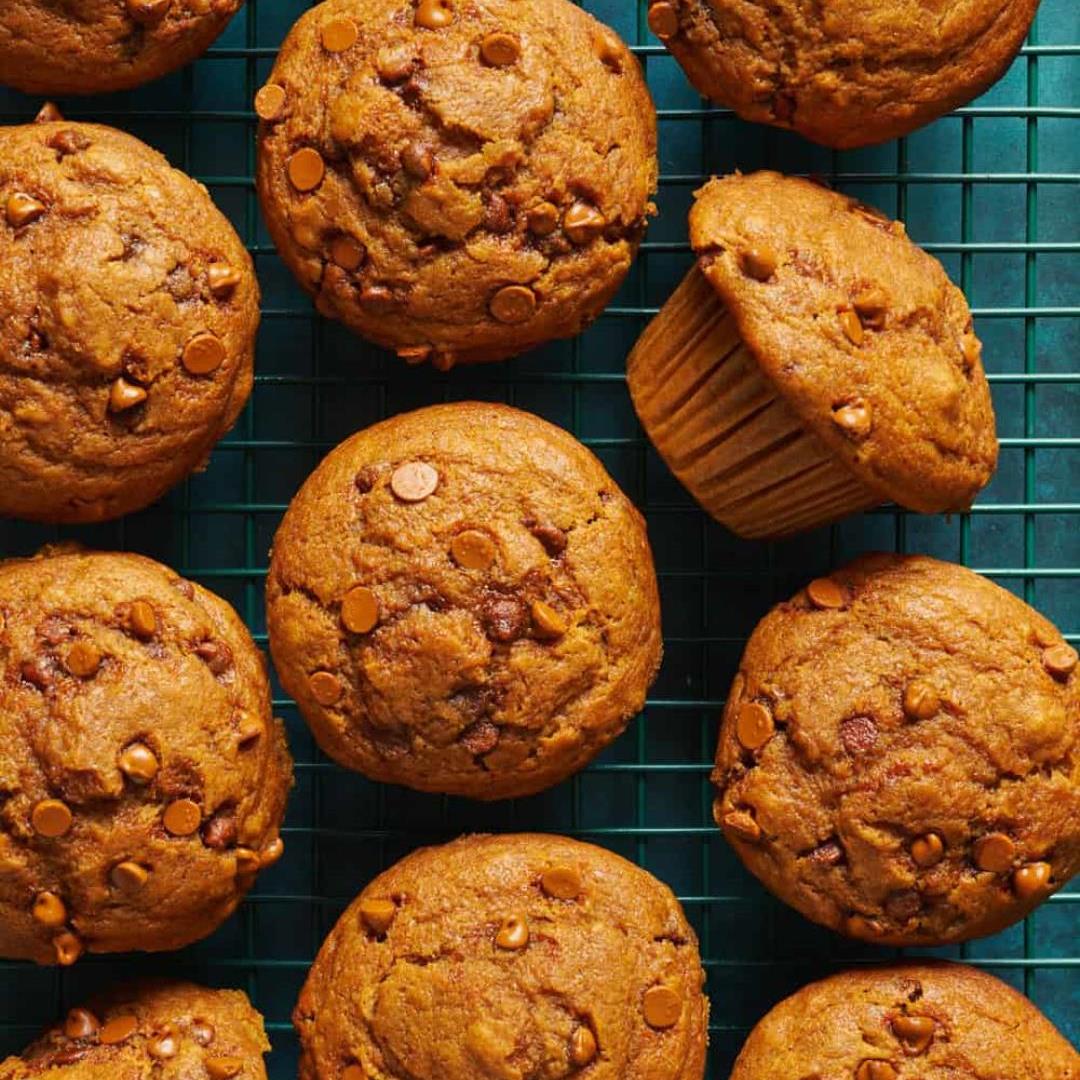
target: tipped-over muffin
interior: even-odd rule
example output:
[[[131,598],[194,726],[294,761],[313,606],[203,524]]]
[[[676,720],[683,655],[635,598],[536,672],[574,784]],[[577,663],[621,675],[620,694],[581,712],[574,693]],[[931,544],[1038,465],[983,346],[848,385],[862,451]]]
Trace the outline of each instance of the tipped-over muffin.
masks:
[[[741,0],[649,0],[649,26],[674,55],[700,93],[732,109],[744,119],[790,129],[824,145],[837,148],[859,147],[903,136],[979,96],[1003,76],[1022,45],[1037,10],[1039,0],[968,0],[943,4],[926,0],[836,0],[824,5],[783,0],[766,6]]]
[[[1080,869],[1080,680],[1076,653],[1052,624],[1014,595],[963,567],[919,556],[868,556],[811,584],[763,618],[747,645],[725,709],[713,779],[719,789],[713,813],[742,860],[771,890],[812,920],[857,938],[888,945],[934,946],[995,933],[1028,914]]]
[[[147,981],[111,990],[68,1012],[65,1020],[43,1034],[20,1055],[0,1063],[0,1080],[32,1080],[43,1075],[56,1080],[267,1080],[262,1056],[270,1049],[262,1018],[241,991],[209,989],[182,982]]]
[[[182,67],[198,57],[213,43],[243,4],[241,0],[67,0],[5,0],[0,6],[0,83],[28,93],[56,95],[91,94],[130,89]]]
[[[214,444],[232,425],[251,392],[259,294],[252,262],[237,234],[203,188],[138,140],[112,128],[54,120],[0,130],[0,377],[0,514],[46,521],[78,522],[117,517],[148,505],[205,462]]]
[[[642,706],[662,655],[657,581],[643,521],[597,459],[570,434],[530,414],[500,405],[461,403],[428,408],[380,422],[345,441],[327,457],[295,497],[275,538],[267,586],[270,647],[282,684],[297,702],[323,750],[342,764],[382,781],[479,798],[502,798],[538,792],[581,768],[619,733]]]
[[[690,239],[699,261],[640,339],[628,361],[629,387],[644,428],[671,469],[707,511],[739,535],[756,538],[788,536],[889,500],[925,514],[967,509],[997,467],[997,444],[991,398],[967,301],[936,260],[909,240],[902,224],[857,201],[811,181],[766,171],[714,180],[700,190],[690,216]]]
[[[960,964],[926,961],[847,971],[808,985],[776,1006],[753,1030],[734,1065],[730,1080],[774,1080],[778,1077],[830,1080],[940,1080],[965,1077],[1023,1078],[1027,1080],[1079,1080],[1080,1055],[1026,997],[987,973]]]
[[[370,1077],[433,1080],[528,1077],[604,1080],[700,1080],[704,1075],[708,1011],[696,938],[671,890],[645,871],[608,851],[556,835],[473,836],[413,853],[375,879],[351,905],[323,944],[293,1015],[302,1046],[300,1080],[359,1080]]]
[[[174,950],[209,934],[235,910],[260,868],[277,860],[282,849],[279,833],[292,773],[281,724],[271,719],[269,686],[263,659],[234,611],[220,598],[142,556],[47,549],[37,557],[0,562],[0,673],[0,956],[67,965],[89,952]]]
[[[430,360],[438,366],[506,358],[544,342],[577,334],[604,309],[628,271],[644,230],[658,176],[655,111],[638,62],[615,34],[569,0],[483,0],[326,0],[301,17],[286,39],[269,81],[255,99],[262,126],[257,180],[268,227],[282,256],[324,315],[341,320],[358,333],[414,363]]]

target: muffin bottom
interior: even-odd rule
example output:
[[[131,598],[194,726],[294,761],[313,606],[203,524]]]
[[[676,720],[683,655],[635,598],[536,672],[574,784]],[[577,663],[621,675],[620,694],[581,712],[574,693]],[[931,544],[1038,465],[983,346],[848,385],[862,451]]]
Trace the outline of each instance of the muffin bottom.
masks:
[[[862,482],[812,434],[765,376],[750,349],[743,343],[734,319],[696,264],[642,335],[628,359],[628,383],[634,405],[645,430],[670,469],[708,513],[738,535],[749,539],[780,538],[805,531],[880,504],[884,498]]]

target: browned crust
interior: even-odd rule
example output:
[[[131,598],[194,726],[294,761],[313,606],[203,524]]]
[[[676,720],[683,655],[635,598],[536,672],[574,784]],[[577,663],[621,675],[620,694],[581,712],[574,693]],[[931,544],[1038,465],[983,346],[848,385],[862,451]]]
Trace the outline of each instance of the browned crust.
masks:
[[[963,965],[930,960],[842,972],[807,986],[774,1007],[754,1028],[736,1062],[730,1080],[771,1080],[775,1077],[820,1075],[854,1077],[865,1060],[892,1067],[896,1075],[977,1080],[989,1076],[1025,1077],[1031,1080],[1076,1080],[1080,1075],[1080,1056],[1028,999],[988,973]],[[918,1017],[916,1029],[904,1023],[909,1017]],[[917,1032],[916,1040],[902,1038],[901,1032]],[[920,1050],[926,1031],[931,1040]]]
[[[0,562],[3,659],[0,692],[0,832],[0,956],[57,963],[56,935],[69,932],[89,952],[173,950],[209,934],[234,911],[253,880],[259,861],[242,863],[241,848],[268,859],[279,833],[293,773],[281,723],[271,719],[269,685],[262,657],[236,613],[223,600],[149,559],[134,555],[47,549],[37,557]],[[57,839],[40,835],[32,825],[34,806],[47,799],[60,801],[70,809],[71,828]],[[171,835],[165,827],[164,808],[185,798],[199,807],[200,828],[191,835]],[[122,753],[135,742],[153,752],[158,768],[149,783],[137,783],[121,769]],[[32,907],[43,892],[58,898],[65,911],[62,926],[51,926],[33,918]],[[121,862],[135,862],[148,873],[140,889],[117,888],[111,873]],[[100,658],[92,671],[74,674],[69,657],[76,646],[93,648]],[[152,633],[136,632],[132,607],[139,600],[153,611]],[[258,735],[245,743],[243,733],[253,726]]]
[[[50,0],[5,0],[0,11],[0,83],[33,94],[66,95],[94,94],[130,89],[180,68],[197,58],[216,40],[242,5],[244,0],[211,0],[199,14],[191,0],[174,0],[163,18],[149,24],[135,20],[123,0],[80,0],[74,13],[70,4],[58,5]]]
[[[690,215],[691,240],[702,270],[736,320],[741,335],[774,385],[814,433],[870,488],[907,507],[929,514],[966,509],[995,472],[998,451],[992,402],[967,302],[937,261],[909,240],[903,226],[858,201],[808,180],[766,171],[715,179],[701,189]],[[767,252],[776,269],[762,281],[747,271],[745,259],[753,251]],[[866,410],[868,430],[852,429],[839,423],[848,405]],[[868,299],[881,306],[876,315],[858,313]],[[844,324],[854,318],[858,340],[852,340]]]
[[[282,683],[297,702],[323,749],[341,763],[382,781],[482,798],[512,797],[541,790],[584,766],[641,708],[660,662],[661,640],[657,583],[643,520],[593,455],[569,434],[532,415],[503,406],[463,402],[400,415],[360,432],[333,450],[295,497],[275,539],[267,585],[268,627],[272,654]],[[417,460],[437,470],[439,487],[427,499],[409,504],[396,497],[390,482],[398,466]],[[354,633],[341,623],[341,601],[354,586],[369,589],[377,601],[378,623],[370,632]],[[461,568],[451,552],[455,538],[471,530],[491,543],[491,564],[482,570]],[[556,611],[566,633],[547,637],[530,612],[537,601]],[[339,690],[329,704],[319,701],[310,678],[320,672],[331,674]]]
[[[655,111],[637,60],[614,33],[567,0],[487,0],[483,5],[457,5],[452,23],[436,30],[416,27],[414,0],[328,0],[301,18],[287,37],[270,80],[287,92],[281,117],[261,126],[257,181],[268,227],[283,257],[322,312],[412,361],[430,359],[443,368],[455,363],[500,360],[552,339],[576,335],[607,305],[630,266],[645,226],[657,180]],[[290,156],[304,147],[317,149],[326,165],[326,176],[311,195],[298,192],[287,175]],[[505,287],[527,288],[536,307],[523,322],[505,323],[493,316],[493,298]],[[602,229],[577,243],[558,223],[577,202],[603,214]],[[508,34],[521,51],[516,63],[500,68],[483,62],[479,45],[492,33]],[[323,27],[345,18],[360,30],[357,44],[342,54],[328,54],[321,41]],[[331,256],[332,243],[343,235],[362,245],[366,255],[359,268],[343,269]],[[549,203],[558,217],[542,235],[530,227],[529,215]],[[380,75],[387,52],[406,56],[400,77]]]
[[[713,812],[740,857],[768,888],[809,918],[852,936],[882,944],[932,946],[993,934],[1023,917],[1080,870],[1080,672],[1055,672],[1049,662],[1065,644],[1059,630],[1020,599],[966,568],[919,556],[878,555],[862,558],[775,608],[758,626],[748,644],[725,709],[713,777],[719,791]],[[740,718],[746,705],[763,706],[772,723],[752,750],[740,735]],[[919,862],[914,844],[932,833],[940,844],[936,857]],[[980,853],[990,835],[1005,853],[988,865]],[[840,601],[842,608],[823,607],[812,598]],[[1042,873],[1044,887],[1026,889]],[[906,704],[914,693],[919,713]]]
[[[84,1037],[65,1032],[66,1022],[60,1022],[32,1043],[22,1054],[0,1063],[0,1080],[32,1080],[42,1075],[70,1080],[95,1080],[122,1076],[127,1080],[165,1076],[210,1076],[206,1063],[238,1062],[237,1080],[267,1080],[263,1057],[270,1049],[262,1018],[241,991],[208,989],[188,983],[157,980],[147,980],[101,993],[78,1008],[89,1011],[99,1030]],[[135,1019],[134,1031],[120,1043],[101,1044],[100,1029],[125,1018]],[[171,1039],[170,1056],[164,1059],[159,1048],[163,1038]]]
[[[962,0],[940,8],[915,0],[868,4],[853,0],[823,6],[810,0],[786,0],[765,4],[757,0],[661,0],[676,11],[680,30],[665,42],[699,92],[735,110],[744,119],[792,129],[821,144],[841,149],[863,146],[902,136],[973,100],[1003,76],[1022,45],[1038,7],[1038,0]]]
[[[583,1073],[604,1080],[700,1080],[704,1074],[708,1011],[696,938],[672,892],[646,872],[608,851],[555,835],[468,836],[447,845],[415,852],[376,878],[347,911],[324,943],[293,1015],[303,1048],[301,1080],[327,1080],[347,1064],[357,1062],[389,1080],[436,1075],[442,1080],[471,1080],[480,1075],[543,1075],[559,1080]],[[648,1026],[643,1016],[643,996],[656,985],[670,988],[680,1006],[675,1024],[662,1030]],[[542,875],[553,867],[571,869],[581,883],[578,897],[554,899],[543,890]],[[594,1034],[599,1053],[585,1071],[571,1064],[567,1052],[574,1032],[584,1026]],[[528,944],[517,950],[501,949],[494,940],[505,918],[514,913],[529,927]],[[385,933],[373,933],[361,914],[367,901],[393,899],[396,911]]]
[[[252,261],[236,233],[202,187],[137,139],[109,127],[60,121],[0,129],[0,201],[19,195],[36,200],[41,212],[24,224],[13,224],[0,204],[0,302],[5,313],[0,337],[0,513],[34,520],[76,522],[109,519],[143,508],[204,463],[215,443],[233,424],[252,390],[255,335],[259,320],[259,290]],[[193,375],[182,362],[185,348],[194,337],[212,333],[225,349],[222,364],[210,373]],[[213,265],[229,266],[237,275],[234,289],[216,296],[210,288]],[[118,411],[109,398],[118,384],[143,391],[144,402]]]

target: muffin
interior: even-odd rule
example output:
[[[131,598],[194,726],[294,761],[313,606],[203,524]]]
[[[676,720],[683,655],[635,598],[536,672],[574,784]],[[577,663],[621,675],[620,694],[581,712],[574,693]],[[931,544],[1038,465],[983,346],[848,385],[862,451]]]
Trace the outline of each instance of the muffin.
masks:
[[[964,1076],[1024,1078],[1028,1080],[1077,1080],[1080,1076],[1080,1056],[1028,999],[987,973],[963,965],[928,961],[845,971],[809,985],[776,1006],[754,1029],[734,1065],[730,1080],[772,1080],[776,1077],[816,1077],[820,1080],[939,1080]]]
[[[140,141],[112,128],[54,120],[0,130],[0,304],[5,314],[0,339],[0,514],[52,522],[84,522],[116,517],[144,507],[205,462],[214,444],[232,425],[250,394],[259,294],[252,263],[236,233],[201,187]]]
[[[662,650],[657,582],[643,520],[594,456],[569,434],[528,413],[496,404],[460,403],[428,408],[380,422],[345,441],[327,457],[295,497],[275,538],[267,585],[267,618],[271,650],[282,684],[295,699],[322,749],[340,763],[377,780],[489,800],[531,794],[577,771],[623,730],[630,717],[640,710],[659,665]]]
[[[0,83],[32,94],[92,94],[133,88],[184,66],[201,55],[222,32],[244,0],[62,0],[6,0],[0,8]]]
[[[0,1063],[0,1080],[31,1080],[42,1075],[59,1080],[192,1080],[267,1080],[262,1057],[270,1048],[261,1018],[240,990],[213,990],[182,982],[147,981],[111,991],[69,1012],[63,1022],[44,1034],[19,1056]]]
[[[575,336],[603,310],[626,275],[645,228],[658,178],[655,111],[639,65],[617,35],[568,0],[483,0],[327,0],[306,13],[292,29],[254,106],[262,118],[257,183],[270,232],[283,258],[321,312],[414,364],[430,360],[444,370],[456,363],[501,360],[555,338]]]
[[[0,956],[69,965],[86,952],[174,950],[209,934],[234,911],[260,868],[274,862],[283,851],[279,835],[292,769],[280,723],[271,719],[269,686],[262,657],[234,611],[218,597],[150,560],[134,555],[47,549],[36,557],[0,562],[0,824]]]
[[[745,865],[772,891],[813,921],[867,941],[899,946],[935,946],[995,933],[1022,918],[1080,869],[1080,687],[1076,652],[1048,621],[1012,594],[962,567],[919,556],[869,556],[811,584],[763,618],[747,645],[724,712],[713,779],[718,789],[713,814]]]
[[[674,55],[697,90],[748,120],[793,130],[818,143],[840,149],[864,146],[903,136],[979,96],[1004,75],[1024,41],[1038,7],[1038,0],[973,0],[947,4],[893,0],[817,5],[789,2],[767,6],[736,0],[649,0],[648,25]]]
[[[992,475],[998,461],[993,409],[967,302],[936,260],[909,241],[902,224],[859,202],[813,182],[765,171],[713,180],[698,192],[690,216],[690,239],[699,260],[642,336],[628,360],[629,389],[646,432],[676,476],[711,515],[744,538],[776,538],[798,533],[889,500],[925,514],[966,509]]]
[[[700,1080],[704,1076],[708,1011],[696,938],[672,892],[647,872],[606,850],[553,835],[468,836],[446,845],[418,850],[375,879],[346,911],[321,948],[293,1015],[302,1048],[300,1080],[360,1080],[365,1077],[408,1077],[412,1080],[587,1076],[592,1080]]]

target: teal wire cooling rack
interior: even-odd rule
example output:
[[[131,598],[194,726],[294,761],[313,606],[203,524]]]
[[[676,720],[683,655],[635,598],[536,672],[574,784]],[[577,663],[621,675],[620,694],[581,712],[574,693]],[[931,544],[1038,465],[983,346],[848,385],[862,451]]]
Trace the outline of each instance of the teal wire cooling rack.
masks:
[[[1002,83],[973,105],[898,143],[844,154],[816,148],[788,134],[745,124],[699,99],[646,27],[644,0],[587,0],[585,5],[636,47],[661,113],[661,212],[614,306],[585,335],[504,364],[444,374],[406,367],[316,316],[278,259],[259,217],[252,179],[255,121],[250,106],[286,31],[310,0],[250,0],[226,34],[195,66],[135,93],[61,102],[67,116],[116,124],[147,140],[205,183],[252,248],[265,294],[254,399],[207,469],[150,510],[120,522],[72,530],[0,522],[0,551],[19,554],[64,535],[101,548],[131,548],[169,563],[230,599],[264,643],[262,585],[271,536],[290,496],[324,453],[349,433],[383,416],[445,399],[506,400],[569,428],[594,449],[647,516],[662,585],[667,660],[644,713],[600,760],[578,777],[538,797],[488,807],[373,785],[320,757],[290,701],[276,691],[298,766],[286,829],[287,857],[264,875],[239,913],[211,939],[174,955],[89,958],[67,971],[0,963],[0,1051],[14,1050],[88,991],[136,973],[165,973],[246,989],[270,1022],[272,1080],[295,1077],[297,1048],[287,1019],[314,953],[344,906],[377,870],[422,843],[478,829],[559,831],[602,843],[639,862],[674,887],[700,935],[712,1005],[710,1080],[723,1079],[749,1027],[780,997],[839,965],[892,957],[896,952],[843,942],[776,903],[745,873],[711,822],[708,773],[722,701],[748,632],[770,605],[829,568],[869,548],[920,551],[975,566],[1037,605],[1077,643],[1080,635],[1080,11],[1075,0],[1044,0],[1030,41]],[[642,438],[624,385],[624,358],[637,335],[689,266],[685,216],[694,190],[708,174],[765,167],[818,175],[906,220],[911,236],[941,258],[972,301],[991,379],[1003,448],[999,474],[970,514],[922,519],[887,507],[782,545],[741,543],[702,515]],[[1072,884],[1019,926],[990,939],[941,952],[985,967],[1022,989],[1080,1046],[1080,885]],[[30,119],[41,102],[0,90],[0,112],[8,123]]]

